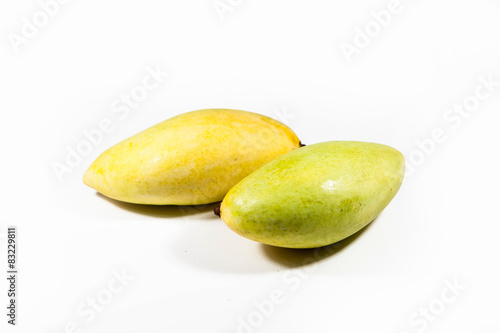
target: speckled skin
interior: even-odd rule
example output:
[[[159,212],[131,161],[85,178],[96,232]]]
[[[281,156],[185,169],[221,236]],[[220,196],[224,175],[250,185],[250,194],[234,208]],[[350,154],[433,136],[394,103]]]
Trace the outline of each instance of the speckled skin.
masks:
[[[121,142],[106,151],[95,160],[84,175],[84,183],[110,198],[132,203],[162,205],[190,205],[203,204],[221,201],[229,189],[246,176],[271,160],[300,146],[300,141],[292,130],[278,121],[262,115],[244,111],[225,109],[207,109],[185,113],[167,120]]]
[[[313,144],[293,151],[279,157],[256,171],[232,188],[223,200],[220,210],[221,217],[232,230],[248,239],[275,246],[291,248],[311,248],[323,246],[337,242],[357,232],[374,219],[389,203],[400,188],[404,174],[404,157],[398,150],[387,146],[373,143],[341,141]]]

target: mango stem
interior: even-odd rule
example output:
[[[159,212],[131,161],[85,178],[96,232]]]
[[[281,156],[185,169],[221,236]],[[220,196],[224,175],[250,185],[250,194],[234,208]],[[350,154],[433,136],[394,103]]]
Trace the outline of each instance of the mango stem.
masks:
[[[214,211],[214,214],[220,217],[220,207],[221,205],[220,204],[216,206],[213,211]]]

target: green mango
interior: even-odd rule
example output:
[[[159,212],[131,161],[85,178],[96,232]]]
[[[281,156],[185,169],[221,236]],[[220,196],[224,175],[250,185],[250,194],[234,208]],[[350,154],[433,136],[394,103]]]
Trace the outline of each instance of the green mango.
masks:
[[[143,131],[113,146],[98,157],[87,170],[83,178],[84,183],[106,196],[121,201],[140,204],[163,205],[197,205],[221,201],[230,188],[252,172],[279,156],[300,147],[300,141],[292,130],[285,125],[271,118],[258,114],[244,111],[227,109],[205,109],[182,114],[169,119]]]
[[[405,162],[403,155],[395,149],[381,144],[345,141],[317,143],[284,154],[251,174],[236,185],[227,193],[217,212],[230,229],[242,236],[261,243],[288,248],[311,248],[325,246],[341,240],[357,232],[377,217],[398,192],[404,178]]]

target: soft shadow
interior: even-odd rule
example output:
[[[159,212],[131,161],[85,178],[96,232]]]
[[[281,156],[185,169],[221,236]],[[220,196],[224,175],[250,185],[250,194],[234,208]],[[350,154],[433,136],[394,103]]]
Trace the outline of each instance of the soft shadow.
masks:
[[[221,203],[214,203],[202,205],[188,205],[184,206],[170,205],[145,205],[128,203],[115,200],[96,192],[96,195],[105,200],[122,209],[138,214],[146,215],[151,217],[168,218],[181,217],[210,212],[213,212],[213,209]],[[213,217],[217,219],[216,215],[212,213]]]
[[[165,249],[175,255],[179,260],[185,264],[196,268],[214,272],[221,272],[233,274],[241,274],[245,275],[259,273],[275,272],[285,267],[268,259],[260,251],[260,243],[254,242],[238,235],[228,228],[223,221],[219,220],[212,220],[194,225],[190,225],[185,229],[184,233],[178,234],[176,240],[167,244]]]
[[[174,243],[169,244],[168,248],[184,263],[207,270],[238,274],[246,274],[276,272],[280,270],[300,267],[316,263],[339,253],[350,245],[367,230],[374,221],[367,226],[351,236],[343,240],[328,246],[314,249],[291,249],[275,247],[258,243],[237,235],[226,226],[222,220],[213,220],[206,223],[197,224],[178,237]]]
[[[352,243],[366,231],[376,220],[375,218],[372,222],[354,234],[340,241],[330,245],[322,247],[309,249],[297,249],[283,248],[262,244],[264,254],[273,261],[290,268],[299,267],[315,263],[338,254]]]

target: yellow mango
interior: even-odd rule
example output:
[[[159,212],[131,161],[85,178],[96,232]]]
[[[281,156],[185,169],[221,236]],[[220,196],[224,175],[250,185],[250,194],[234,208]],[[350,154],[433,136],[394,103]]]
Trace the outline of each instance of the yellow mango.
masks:
[[[108,149],[95,160],[86,172],[83,178],[84,183],[106,196],[121,201],[140,204],[167,205],[195,205],[221,201],[230,188],[255,170],[279,156],[300,147],[300,141],[292,130],[285,125],[267,116],[244,111],[227,109],[205,109],[182,114],[162,122],[127,139]]]

